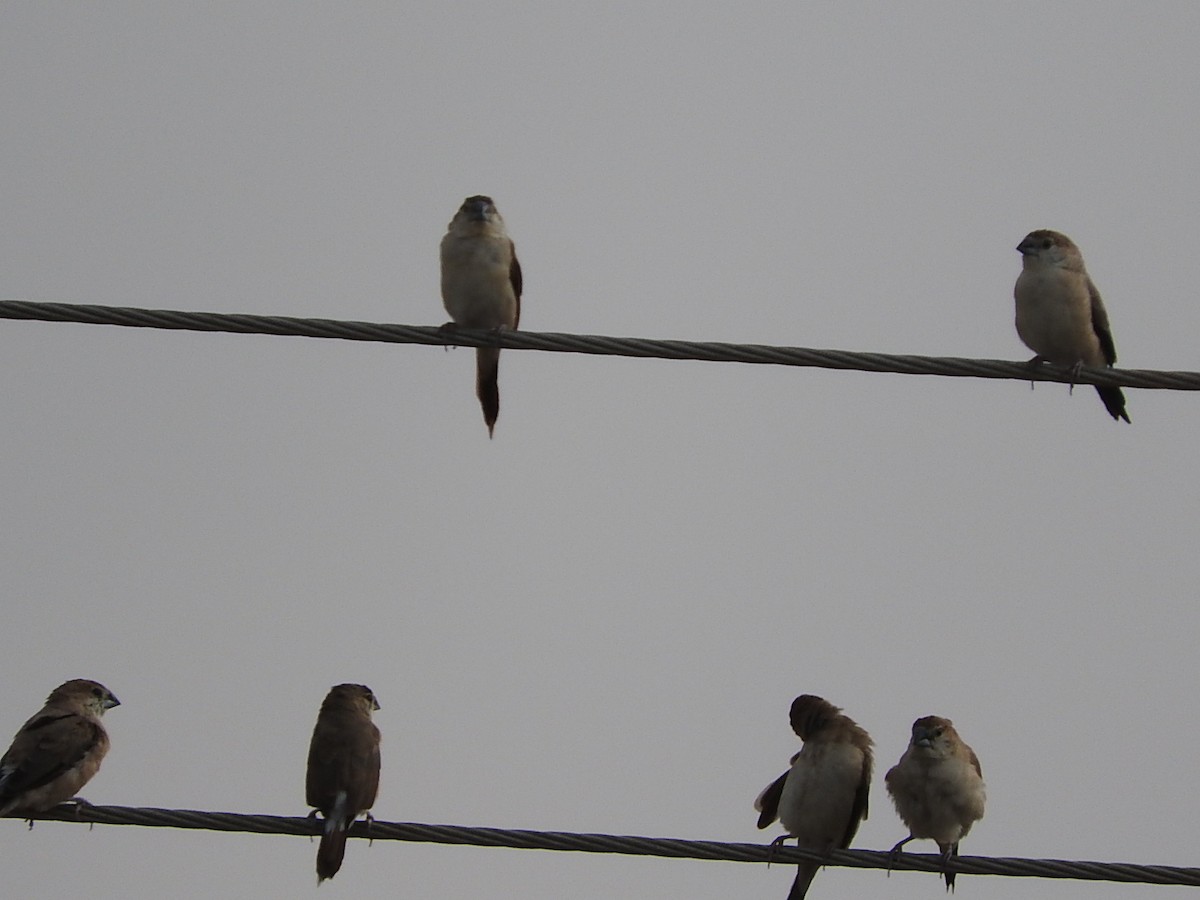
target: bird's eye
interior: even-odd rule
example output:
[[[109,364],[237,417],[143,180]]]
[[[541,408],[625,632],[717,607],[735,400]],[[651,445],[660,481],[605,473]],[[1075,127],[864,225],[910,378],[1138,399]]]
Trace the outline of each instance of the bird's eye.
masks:
[[[1052,246],[1052,242],[1049,238],[1045,238],[1042,242],[1042,249],[1048,249]]]
[[[102,689],[98,687],[94,687],[91,691],[92,695],[97,698],[101,698],[103,695]]]

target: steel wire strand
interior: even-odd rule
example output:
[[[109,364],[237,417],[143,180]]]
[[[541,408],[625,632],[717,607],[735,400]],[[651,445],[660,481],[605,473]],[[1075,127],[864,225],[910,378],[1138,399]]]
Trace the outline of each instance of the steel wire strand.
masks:
[[[752,344],[667,340],[507,330],[494,331],[306,318],[166,310],[25,301],[0,301],[0,318],[194,331],[276,335],[443,346],[493,346],[509,349],[652,358],[779,365],[904,374],[1055,382],[1169,390],[1200,390],[1200,372],[1081,367],[1078,374],[1063,366],[1030,364],[1012,361],[877,353]]]
[[[942,863],[939,854],[902,853],[893,861],[888,851],[836,850],[826,853],[787,846],[615,835],[375,821],[354,823],[348,835],[355,838],[491,847],[617,854],[732,862],[790,864],[810,859],[830,866],[903,871],[941,872]],[[190,810],[66,804],[32,817],[31,822],[48,821],[211,830],[227,832],[319,836],[322,824],[317,818],[243,814]],[[1200,868],[1088,861],[1000,857],[958,856],[952,865],[955,872],[966,875],[988,875],[1191,886],[1200,887]]]

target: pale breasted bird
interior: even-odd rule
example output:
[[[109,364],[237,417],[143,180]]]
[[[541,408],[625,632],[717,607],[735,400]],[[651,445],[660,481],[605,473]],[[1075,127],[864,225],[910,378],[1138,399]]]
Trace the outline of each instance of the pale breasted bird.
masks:
[[[886,785],[897,812],[909,830],[909,836],[892,847],[893,856],[899,854],[903,846],[914,839],[932,839],[938,843],[944,866],[957,856],[960,841],[984,814],[985,787],[978,758],[972,749],[962,741],[950,720],[934,716],[926,716],[913,722],[909,745],[898,763],[885,776]],[[955,872],[942,868],[947,890],[954,890]]]
[[[872,742],[867,732],[833,705],[815,695],[802,695],[794,700],[789,714],[793,730],[803,741],[803,747],[791,758],[791,768],[761,792],[754,805],[761,813],[757,824],[760,829],[766,828],[778,818],[788,832],[773,843],[795,838],[798,846],[825,852],[849,847],[861,822],[867,818],[869,790],[873,765]],[[821,864],[805,861],[800,865],[788,898],[794,900],[802,899]]]
[[[1027,235],[1016,248],[1022,255],[1022,270],[1014,287],[1016,328],[1020,338],[1037,355],[1030,361],[1033,366],[1045,361],[1070,367],[1076,375],[1080,366],[1111,367],[1116,363],[1116,352],[1107,314],[1099,293],[1087,272],[1079,248],[1066,236],[1053,230],[1036,230]],[[1130,423],[1121,387],[1095,386],[1110,416]]]
[[[516,330],[519,325],[521,296],[523,284],[521,267],[517,259],[513,242],[507,233],[504,222],[490,197],[478,195],[466,199],[452,220],[440,246],[441,272],[441,289],[444,305],[453,320],[443,328],[504,329]],[[479,347],[476,352],[476,389],[490,437],[499,413],[498,366],[500,350],[494,347]]]

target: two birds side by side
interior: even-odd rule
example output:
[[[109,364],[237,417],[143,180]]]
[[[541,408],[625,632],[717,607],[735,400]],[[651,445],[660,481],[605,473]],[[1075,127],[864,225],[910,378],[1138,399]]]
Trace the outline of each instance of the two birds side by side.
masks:
[[[1029,363],[1035,366],[1046,362],[1069,367],[1076,376],[1082,366],[1111,367],[1116,363],[1116,351],[1102,299],[1085,268],[1080,250],[1066,235],[1050,230],[1036,230],[1027,235],[1016,248],[1022,255],[1022,270],[1015,284],[1016,327],[1019,337],[1036,355]],[[457,327],[496,330],[518,328],[523,279],[514,244],[491,197],[476,195],[466,199],[452,220],[440,244],[442,298],[452,321],[442,327],[449,331]],[[500,349],[482,346],[476,350],[476,389],[490,437],[499,413],[498,368]],[[1097,391],[1113,419],[1130,422],[1121,388],[1097,385]]]
[[[868,798],[873,766],[873,743],[867,732],[835,706],[820,697],[805,694],[793,700],[790,712],[791,727],[804,743],[791,760],[790,769],[765,788],[755,801],[760,830],[779,820],[787,833],[773,841],[774,846],[794,837],[800,847],[824,853],[848,847],[868,813]],[[891,849],[894,858],[910,840],[931,838],[939,844],[947,890],[955,888],[955,873],[947,866],[957,854],[959,842],[984,813],[985,791],[978,757],[959,737],[950,720],[930,715],[914,721],[908,746],[900,760],[884,777],[898,815],[909,829],[909,835]],[[821,863],[806,861],[800,864],[787,900],[803,899]]]
[[[77,794],[98,771],[111,743],[101,720],[105,711],[121,704],[114,694],[100,683],[85,679],[72,679],[53,689],[41,710],[25,722],[0,760],[0,816],[43,813],[66,801],[87,805]],[[324,817],[316,864],[318,882],[334,876],[342,865],[348,828],[375,803],[380,771],[380,734],[370,717],[380,706],[370,689],[360,684],[342,684],[332,687],[322,703],[310,744],[306,780],[306,802]]]

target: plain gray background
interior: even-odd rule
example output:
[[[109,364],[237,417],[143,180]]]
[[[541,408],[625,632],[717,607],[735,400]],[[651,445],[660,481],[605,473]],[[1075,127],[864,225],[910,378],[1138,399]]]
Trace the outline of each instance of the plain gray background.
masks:
[[[96,677],[124,701],[107,719],[114,749],[84,796],[95,802],[301,816],[306,748],[321,697],[333,682],[364,681],[380,696],[384,762],[379,819],[763,842],[750,802],[799,746],[786,721],[792,697],[813,691],[844,707],[878,742],[871,811],[855,845],[884,850],[905,834],[882,783],[919,715],[948,715],[981,756],[990,802],[963,853],[1197,865],[1196,402],[1187,393],[1127,391],[1133,426],[1111,422],[1092,388],[887,375],[505,351],[496,439],[489,442],[473,390],[472,350],[0,321],[4,626],[0,633],[0,728],[13,733],[62,679]],[[1197,370],[1199,5],[1192,3],[78,3],[4,2],[0,21],[0,298],[441,324],[436,244],[465,195],[490,193],[514,235],[527,280],[521,326],[543,330],[1025,360],[1011,321],[1018,241],[1032,228],[1058,228],[1076,240],[1107,303],[1122,365]],[[7,895],[288,898],[313,895],[315,845],[301,838],[2,822]],[[358,841],[322,896],[783,898],[792,868]],[[821,899],[942,896],[936,875],[826,869],[812,887]],[[960,877],[961,897],[1183,897],[1181,889]]]

